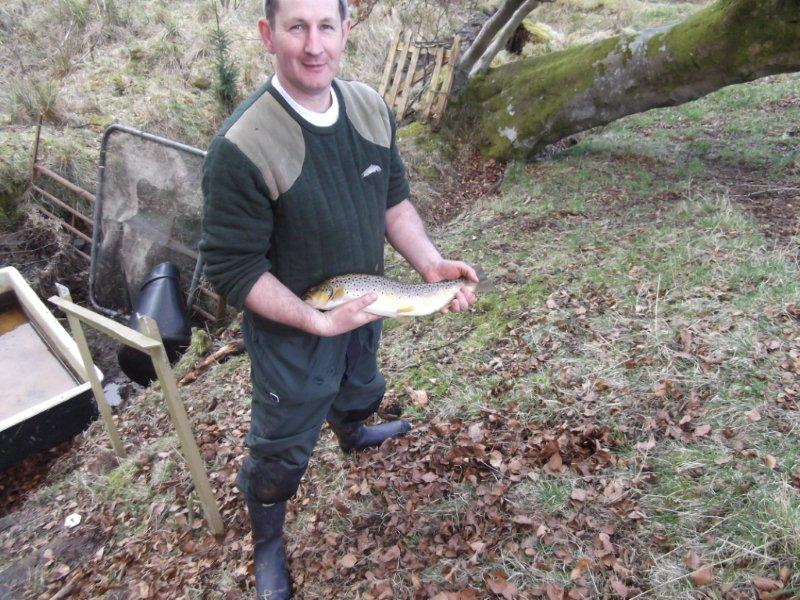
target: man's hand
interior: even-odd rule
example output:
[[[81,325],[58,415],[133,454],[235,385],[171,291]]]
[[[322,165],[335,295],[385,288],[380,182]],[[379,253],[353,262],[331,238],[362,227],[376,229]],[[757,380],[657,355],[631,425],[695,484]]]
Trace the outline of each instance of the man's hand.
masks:
[[[328,312],[319,312],[319,317],[313,333],[323,337],[331,337],[347,332],[374,321],[383,318],[363,310],[378,299],[374,293],[370,293],[350,301]]]
[[[444,280],[452,280],[464,278],[477,283],[479,279],[473,268],[464,262],[443,259],[421,273],[425,282],[432,283]],[[476,298],[473,292],[467,287],[462,287],[457,293],[455,297],[449,305],[441,309],[442,314],[446,314],[451,311],[455,312],[467,310],[469,306],[475,302]]]

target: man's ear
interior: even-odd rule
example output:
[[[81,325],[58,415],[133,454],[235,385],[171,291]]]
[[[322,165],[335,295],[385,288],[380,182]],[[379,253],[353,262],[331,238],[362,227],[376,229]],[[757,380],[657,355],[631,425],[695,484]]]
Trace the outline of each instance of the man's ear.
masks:
[[[343,37],[342,44],[342,48],[346,44],[349,34],[351,27],[351,22],[349,18],[342,21],[342,33]]]
[[[258,29],[263,44],[267,51],[271,54],[275,53],[273,41],[273,33],[272,28],[269,22],[266,18],[260,18],[258,21]]]

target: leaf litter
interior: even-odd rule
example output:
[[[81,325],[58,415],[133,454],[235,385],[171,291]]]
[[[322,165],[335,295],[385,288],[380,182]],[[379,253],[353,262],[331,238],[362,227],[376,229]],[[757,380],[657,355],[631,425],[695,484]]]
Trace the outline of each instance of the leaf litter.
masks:
[[[623,187],[648,169],[656,180],[676,183],[668,165],[637,156],[605,157],[598,168],[620,175],[588,196],[585,209],[555,207],[548,213],[535,190],[515,207],[492,207],[465,236],[467,218],[454,221],[450,237],[479,259],[483,250],[500,257],[501,307],[479,303],[476,319],[502,317],[480,344],[475,330],[452,316],[451,343],[425,333],[426,323],[397,328],[386,335],[399,354],[386,356],[387,370],[399,381],[387,395],[396,416],[405,406],[428,419],[415,421],[415,432],[374,452],[343,458],[326,431],[287,519],[288,555],[300,598],[604,598],[691,594],[735,599],[791,597],[798,589],[796,521],[791,521],[800,491],[800,467],[795,450],[800,372],[800,303],[774,264],[767,275],[746,271],[770,250],[749,248],[730,205],[657,189],[648,200],[627,195]],[[26,493],[10,492],[0,524],[0,544],[4,550],[0,585],[25,581],[12,592],[18,597],[139,598],[180,597],[239,598],[251,595],[250,535],[244,508],[233,486],[248,425],[248,366],[239,359],[213,367],[186,390],[185,399],[227,530],[219,540],[208,533],[157,393],[147,391],[134,411],[115,416],[132,457],[120,463],[109,457],[102,428],[97,424]],[[529,164],[531,180],[568,189],[592,157]],[[457,394],[462,381],[480,401],[442,409],[445,394]],[[698,284],[682,284],[674,274],[700,263],[712,273]],[[82,523],[67,531],[63,520],[76,512]],[[696,251],[687,263],[669,263],[670,257]]]

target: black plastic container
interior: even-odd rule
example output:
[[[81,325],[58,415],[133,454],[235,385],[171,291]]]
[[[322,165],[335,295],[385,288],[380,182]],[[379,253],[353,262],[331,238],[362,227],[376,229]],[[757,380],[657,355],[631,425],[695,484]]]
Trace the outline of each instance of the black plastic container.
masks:
[[[187,347],[191,338],[191,331],[184,298],[180,286],[180,275],[178,269],[171,263],[165,262],[156,266],[150,273],[142,285],[128,325],[138,331],[137,315],[147,315],[156,321],[170,362],[177,360]],[[142,385],[147,385],[157,378],[149,355],[124,345],[118,352],[118,361],[124,373],[132,380]]]

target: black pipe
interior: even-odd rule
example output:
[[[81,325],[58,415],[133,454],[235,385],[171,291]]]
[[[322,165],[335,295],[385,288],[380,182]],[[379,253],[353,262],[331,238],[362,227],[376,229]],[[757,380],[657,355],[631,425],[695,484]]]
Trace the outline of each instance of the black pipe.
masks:
[[[165,262],[156,266],[144,280],[129,323],[130,327],[138,331],[138,316],[146,315],[154,319],[157,324],[170,362],[176,361],[188,346],[191,338],[191,331],[184,298],[180,286],[180,275],[178,269],[171,263]],[[147,385],[157,378],[151,359],[147,354],[124,345],[118,352],[118,360],[121,368],[130,379],[142,385]]]

